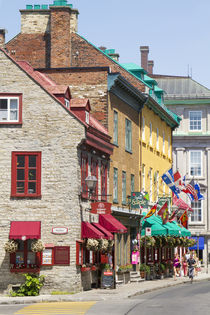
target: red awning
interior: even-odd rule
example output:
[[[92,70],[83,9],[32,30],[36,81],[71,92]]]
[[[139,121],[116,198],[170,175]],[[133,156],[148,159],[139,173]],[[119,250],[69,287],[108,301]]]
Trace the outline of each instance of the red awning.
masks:
[[[107,230],[102,226],[98,223],[92,223],[93,227],[94,226],[104,234],[106,239],[113,240],[113,234]]]
[[[84,222],[83,220],[82,225],[82,230],[81,237],[84,238],[93,238],[98,239],[105,238],[105,235],[90,223],[88,222]]]
[[[31,239],[40,239],[41,237],[41,222],[39,221],[12,221],[10,226],[10,230],[9,239],[24,239],[22,240]]]
[[[100,225],[101,225],[109,231],[115,233],[125,233],[127,232],[127,228],[120,222],[110,214],[106,214],[102,215],[99,215],[99,221]]]
[[[173,196],[173,205],[175,205],[179,208],[177,209],[185,210],[193,212],[192,208],[185,202],[180,198],[179,199],[175,196]]]

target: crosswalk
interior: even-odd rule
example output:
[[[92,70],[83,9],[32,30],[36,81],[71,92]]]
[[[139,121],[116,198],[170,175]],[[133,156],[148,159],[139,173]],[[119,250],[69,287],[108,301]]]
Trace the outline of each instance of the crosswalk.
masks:
[[[34,304],[24,307],[15,313],[15,315],[82,315],[86,313],[96,302],[92,301],[87,301],[89,302],[60,302],[44,303],[40,303]]]

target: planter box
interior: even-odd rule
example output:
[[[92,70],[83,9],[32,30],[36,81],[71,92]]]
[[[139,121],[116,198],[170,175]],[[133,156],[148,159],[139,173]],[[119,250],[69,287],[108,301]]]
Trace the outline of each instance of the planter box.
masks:
[[[91,268],[89,267],[81,267],[81,272],[86,272],[91,270]]]
[[[116,273],[117,281],[123,281],[124,284],[130,283],[130,273],[129,271],[125,271],[121,272],[123,271],[119,271]]]

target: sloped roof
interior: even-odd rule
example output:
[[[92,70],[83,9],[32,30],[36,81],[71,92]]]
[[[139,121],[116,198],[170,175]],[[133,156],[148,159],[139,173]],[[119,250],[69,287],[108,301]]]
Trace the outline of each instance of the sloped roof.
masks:
[[[160,87],[166,92],[165,97],[165,99],[193,99],[210,98],[210,89],[207,88],[189,77],[163,76],[165,75],[155,75],[151,76],[158,82],[159,87]]]
[[[93,127],[103,133],[107,135],[108,135],[108,130],[96,119],[91,115],[93,114],[90,114],[89,121],[89,125]]]
[[[89,103],[89,99],[85,98],[74,98],[76,99],[71,99],[70,102],[70,107],[73,108],[86,108],[84,107],[89,106],[88,103]]]

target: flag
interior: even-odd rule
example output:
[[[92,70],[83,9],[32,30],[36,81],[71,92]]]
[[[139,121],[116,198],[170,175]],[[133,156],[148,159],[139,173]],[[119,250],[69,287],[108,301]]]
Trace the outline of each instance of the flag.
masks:
[[[147,218],[151,217],[154,213],[155,215],[155,213],[157,209],[157,202],[149,211],[145,217],[142,219],[145,220]]]
[[[176,186],[181,186],[181,173],[180,175],[179,171],[178,171],[173,174],[174,178],[174,182]]]
[[[168,220],[170,221],[168,222],[171,222],[175,220],[177,216],[177,215],[180,210],[178,207],[177,209],[173,211]]]
[[[172,202],[174,203],[172,204],[177,206],[179,210],[185,210],[193,212],[191,211],[193,211],[191,207],[184,201],[180,198],[178,199],[174,194]]]
[[[167,172],[162,175],[162,179],[168,186],[177,197],[178,199],[179,197],[179,195],[177,195],[181,192],[180,191],[178,187],[177,188],[174,182],[174,178],[172,168],[167,171]]]
[[[187,228],[188,218],[187,211],[185,211],[180,218],[180,220],[182,224],[185,228]]]
[[[194,180],[193,179],[186,185],[185,189],[181,190],[184,192],[190,197],[191,201],[198,201],[198,197],[196,189],[194,188],[195,184]]]
[[[204,196],[200,193],[200,187],[198,183],[195,183],[194,188],[196,191],[198,200],[204,200]]]
[[[168,202],[166,201],[165,203],[158,212],[158,215],[161,216],[162,216],[163,224],[167,223],[168,221],[169,212],[168,209]]]
[[[144,199],[149,201],[149,196],[148,192],[145,192],[143,197]]]

